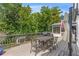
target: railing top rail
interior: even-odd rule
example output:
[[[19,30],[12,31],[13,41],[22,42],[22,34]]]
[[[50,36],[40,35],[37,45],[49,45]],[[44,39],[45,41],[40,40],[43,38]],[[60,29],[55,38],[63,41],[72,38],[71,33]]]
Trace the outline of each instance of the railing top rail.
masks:
[[[5,35],[0,35],[0,37],[6,37],[10,36],[8,37],[17,36],[28,36],[41,34],[44,32],[39,32],[37,33],[33,33],[21,34],[13,34],[9,35],[11,34]]]

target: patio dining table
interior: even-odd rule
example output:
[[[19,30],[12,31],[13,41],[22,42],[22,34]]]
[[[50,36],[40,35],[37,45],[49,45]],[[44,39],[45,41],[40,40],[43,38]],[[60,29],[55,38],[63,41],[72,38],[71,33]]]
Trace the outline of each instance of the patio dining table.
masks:
[[[54,37],[50,36],[41,36],[34,38],[41,41],[46,41],[52,39]]]
[[[48,41],[50,45],[50,42],[53,38],[53,36],[36,36],[35,41],[36,39],[35,44],[36,42],[36,48],[35,46],[36,50],[35,55],[36,55],[38,51],[38,47],[37,46],[39,45],[42,51],[43,50],[44,50],[46,45],[47,48],[48,44]],[[47,50],[49,48],[48,46]],[[52,41],[52,43],[53,43],[53,42]],[[52,46],[52,45],[51,44],[51,46]]]

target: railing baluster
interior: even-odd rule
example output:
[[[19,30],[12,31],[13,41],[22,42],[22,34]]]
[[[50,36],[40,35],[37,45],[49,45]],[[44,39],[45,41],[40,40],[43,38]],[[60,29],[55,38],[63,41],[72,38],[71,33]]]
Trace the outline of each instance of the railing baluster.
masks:
[[[29,33],[31,34],[22,35],[16,34],[18,35],[6,35],[0,36],[0,44],[5,48],[13,46],[18,45],[17,43],[19,43],[19,42],[15,42],[18,41],[19,40],[20,42],[20,44],[24,43],[25,42],[29,39],[34,35],[36,35],[34,34],[38,35],[38,33],[33,34],[35,33]],[[26,37],[27,37],[27,38],[26,39]],[[17,39],[18,39],[18,40],[17,40]]]

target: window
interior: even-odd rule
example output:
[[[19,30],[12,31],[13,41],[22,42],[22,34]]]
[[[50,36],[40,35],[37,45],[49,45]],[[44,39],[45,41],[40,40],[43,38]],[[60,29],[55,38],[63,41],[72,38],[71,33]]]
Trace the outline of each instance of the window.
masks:
[[[53,33],[60,33],[60,25],[53,25],[53,28],[52,26]]]

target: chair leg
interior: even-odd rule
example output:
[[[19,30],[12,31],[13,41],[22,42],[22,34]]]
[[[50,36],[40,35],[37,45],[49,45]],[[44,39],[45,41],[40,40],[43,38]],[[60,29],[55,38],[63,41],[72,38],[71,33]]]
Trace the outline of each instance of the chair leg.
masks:
[[[31,45],[30,54],[32,51],[32,38],[31,41]]]
[[[50,47],[49,52],[52,52],[52,47]]]
[[[56,45],[54,45],[53,48],[53,50],[56,50]]]
[[[35,53],[35,57],[37,54],[38,53]]]
[[[30,51],[31,54],[32,50],[32,48]]]
[[[36,46],[35,57],[37,54],[37,48]]]

